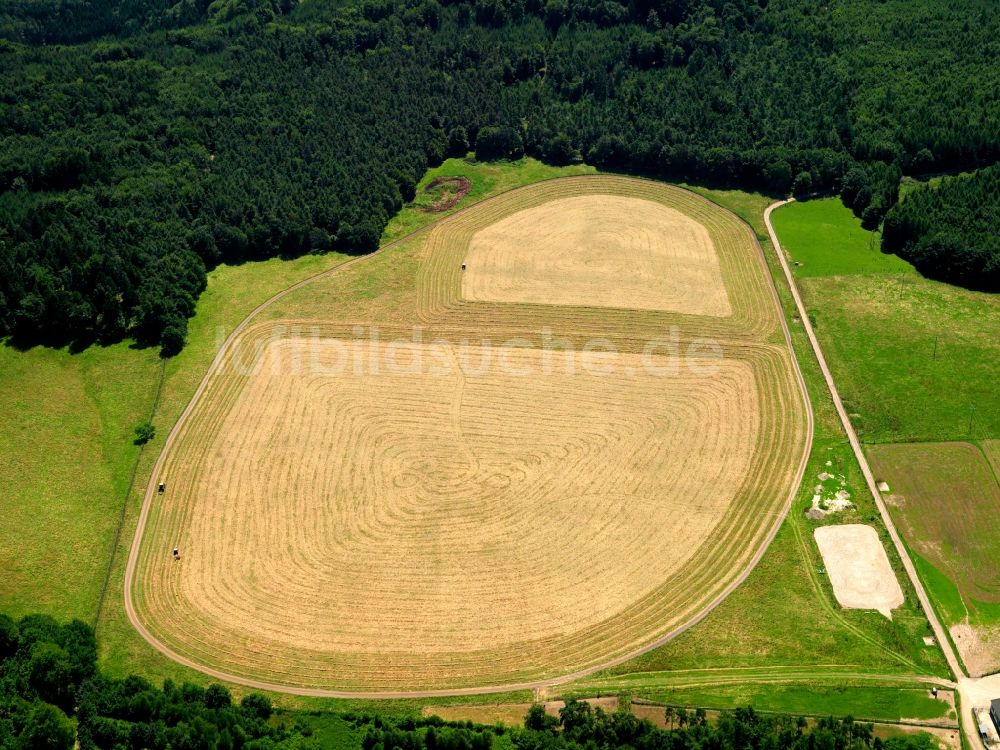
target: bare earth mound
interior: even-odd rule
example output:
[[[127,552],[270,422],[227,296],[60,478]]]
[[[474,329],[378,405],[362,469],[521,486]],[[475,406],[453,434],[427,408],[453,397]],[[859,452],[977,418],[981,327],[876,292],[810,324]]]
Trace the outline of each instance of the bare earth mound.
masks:
[[[693,624],[743,579],[774,535],[801,476],[809,444],[810,416],[759,249],[750,230],[729,213],[686,191],[642,180],[599,176],[546,181],[466,208],[402,243],[297,288],[261,312],[227,344],[185,416],[170,435],[147,495],[126,574],[126,604],[132,622],[157,649],[218,677],[258,687],[338,695],[479,691],[553,683],[650,649]],[[649,246],[669,223],[672,237],[688,237],[686,249],[652,251],[639,281],[595,254],[593,295],[606,285],[630,305],[663,273],[687,280],[646,296],[649,304],[696,305],[696,284],[720,315],[731,301],[732,316],[462,299],[461,261],[470,256],[472,237],[527,209],[548,207],[555,222],[563,199],[593,208],[610,233],[613,206],[624,236],[642,225]],[[581,266],[566,271],[585,283]],[[586,218],[569,218],[576,232]]]
[[[705,227],[678,210],[653,201],[623,196],[593,195],[558,199],[518,212],[476,233],[470,243],[462,286],[462,295],[467,300],[673,311],[686,314],[725,317],[732,313],[714,246]]]
[[[875,528],[861,524],[844,524],[817,528],[814,533],[838,603],[845,608],[877,610],[891,620],[891,610],[901,605],[904,600],[903,594]]]

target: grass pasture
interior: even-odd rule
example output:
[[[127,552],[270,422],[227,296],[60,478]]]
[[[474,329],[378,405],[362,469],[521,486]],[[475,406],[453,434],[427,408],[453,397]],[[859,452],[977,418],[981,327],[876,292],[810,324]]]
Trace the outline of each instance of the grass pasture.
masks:
[[[780,324],[753,234],[729,215],[689,192],[614,176],[548,181],[500,196],[436,225],[431,231],[301,288],[278,302],[242,335],[179,434],[165,464],[170,490],[154,503],[140,554],[134,596],[143,624],[173,651],[228,674],[301,687],[388,691],[519,683],[547,679],[632,652],[690,620],[737,577],[776,525],[800,469],[808,423],[787,347],[773,342]],[[464,300],[459,266],[477,232],[517,212],[581,194],[650,200],[696,216],[710,236],[735,314],[725,319],[673,312]],[[654,333],[681,323],[679,349],[701,334],[715,337],[723,354],[712,375],[695,370],[703,362],[689,352],[671,369],[668,344],[661,363],[642,346]],[[619,376],[586,371],[584,343],[600,334],[617,352],[600,360]],[[568,354],[544,348],[544,330],[582,355],[567,375]],[[243,373],[231,364],[252,351],[259,366]],[[420,321],[420,343],[403,323]],[[180,564],[169,558],[175,544],[184,551]],[[481,368],[484,353],[501,369]],[[488,338],[517,342],[498,349]],[[463,351],[477,363],[472,370],[462,362]]]
[[[150,415],[161,368],[154,350],[135,351],[122,344],[76,354],[37,347],[25,352],[0,345],[0,488],[0,610],[15,617],[37,612],[94,622],[121,511],[139,448],[133,444],[133,427]]]
[[[875,443],[990,439],[1000,437],[1000,389],[996,388],[996,362],[1000,361],[1000,297],[924,279],[894,256],[881,255],[873,234],[862,229],[859,220],[833,198],[790,204],[774,212],[773,222],[783,245],[793,259],[803,259],[803,266],[793,268],[805,303],[843,399],[862,442]]]
[[[949,702],[931,697],[928,687],[871,686],[860,684],[828,685],[808,684],[761,684],[692,689],[681,688],[651,692],[647,698],[671,705],[729,709],[750,705],[756,710],[797,715],[828,716],[853,716],[856,720],[885,721],[895,722],[903,720],[951,723],[955,717],[954,708]]]
[[[790,257],[796,276],[801,279],[818,277],[865,274],[917,274],[909,263],[894,255],[882,253],[880,249],[881,234],[862,229],[860,222],[837,197],[793,203],[773,213],[773,223],[782,245]]]
[[[970,671],[976,675],[1000,669],[1000,649],[996,649],[1000,631],[1000,552],[993,537],[1000,508],[1000,485],[987,458],[977,445],[966,443],[874,445],[868,450],[874,471],[891,486],[886,500],[909,545],[918,553],[918,567],[951,631],[952,637]]]

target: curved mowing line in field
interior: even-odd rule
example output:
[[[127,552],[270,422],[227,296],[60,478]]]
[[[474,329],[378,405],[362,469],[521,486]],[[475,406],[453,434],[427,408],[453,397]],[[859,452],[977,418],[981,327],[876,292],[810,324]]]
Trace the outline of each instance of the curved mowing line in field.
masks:
[[[683,336],[717,336],[727,356],[749,367],[760,411],[752,449],[731,491],[736,499],[693,553],[651,590],[607,615],[566,621],[569,633],[552,625],[573,613],[554,609],[552,623],[526,610],[521,624],[537,637],[512,642],[502,626],[492,647],[478,649],[458,615],[450,625],[466,649],[448,651],[425,641],[419,650],[410,650],[391,610],[383,627],[395,639],[383,649],[370,649],[372,612],[365,612],[362,594],[352,594],[364,621],[333,628],[323,621],[309,621],[312,605],[293,612],[278,610],[260,590],[334,609],[354,584],[345,576],[317,580],[316,530],[329,522],[329,514],[293,502],[286,512],[298,519],[274,536],[275,501],[311,494],[296,483],[344,469],[336,456],[318,462],[277,434],[267,443],[269,479],[285,490],[271,495],[250,486],[213,505],[204,498],[243,482],[246,473],[231,462],[214,465],[214,450],[240,455],[255,449],[253,423],[260,419],[309,421],[317,411],[302,404],[342,397],[350,381],[335,388],[300,382],[294,399],[270,381],[243,377],[224,365],[239,347],[246,351],[267,344],[270,326],[250,321],[286,292],[258,308],[228,341],[172,433],[151,479],[126,573],[126,607],[131,621],[147,640],[170,657],[216,677],[254,687],[311,695],[389,697],[496,692],[561,683],[624,661],[657,646],[699,621],[747,576],[775,534],[801,478],[811,439],[812,415],[789,344],[767,343],[781,316],[759,247],[745,224],[695,195],[651,182],[603,177],[555,180],[505,194],[443,220],[428,234],[413,309],[391,309],[375,322],[391,333],[390,321],[422,319],[430,334],[536,331],[546,325],[579,341],[600,332],[626,351],[641,351],[641,342],[667,325],[684,326]],[[717,249],[735,315],[726,319],[672,314],[462,302],[455,294],[458,249],[467,233],[523,206],[559,195],[596,192],[641,196],[684,208],[706,226]],[[416,461],[405,449],[405,430],[441,430],[441,441],[449,440],[444,413],[429,422],[403,380],[390,393],[402,392],[390,418],[374,404],[348,399],[332,412],[348,422],[314,424],[311,430],[347,430],[369,446],[352,460],[381,455],[380,463]],[[488,461],[522,447],[493,432],[489,379],[470,382],[461,427]],[[615,384],[633,419],[584,429],[567,450],[584,458],[641,428],[644,387]],[[431,506],[404,506],[363,506],[355,529],[347,512],[333,535],[415,527]],[[474,472],[455,490],[456,516],[441,516],[441,539],[476,533],[472,503],[490,502],[490,492],[476,500],[462,493],[479,480]],[[580,525],[537,514],[543,532],[560,535],[587,528],[588,513],[598,525],[614,519],[602,507],[581,507]],[[607,398],[596,384],[579,378],[567,384],[578,407]],[[691,382],[689,407],[677,401],[672,409],[718,409],[704,382]],[[678,498],[661,489],[663,500],[654,510],[684,513],[701,487],[693,486]],[[185,568],[169,562],[169,547],[187,539],[203,558]],[[326,322],[320,309],[316,317],[291,322],[316,325],[324,336],[351,338],[351,325]],[[578,550],[566,547],[567,564],[596,572],[602,560],[585,557],[592,545],[582,541]],[[542,555],[532,566],[539,574],[533,595],[554,589]],[[556,464],[525,487],[541,492],[567,468]],[[158,503],[154,483],[170,473],[170,497]],[[629,549],[639,564],[657,562],[656,549]],[[397,584],[384,575],[365,583],[380,592]],[[505,405],[527,414],[545,400]],[[428,596],[434,592],[417,572],[410,580]],[[725,440],[723,431],[700,431],[696,439]],[[221,545],[204,543],[211,530],[229,537]],[[446,451],[437,457],[435,466],[462,460]],[[244,414],[246,431],[233,429],[233,414]],[[439,476],[445,499],[455,477]],[[303,636],[289,643],[289,628],[301,627]],[[373,572],[386,562],[373,557],[366,567]],[[532,450],[545,451],[544,428]],[[525,563],[546,543],[525,549]],[[527,525],[521,530],[526,540],[540,530]],[[328,444],[342,446],[344,438],[332,433]],[[450,241],[451,223],[464,230]],[[246,550],[260,549],[261,566]],[[262,544],[281,548],[274,557]],[[721,414],[708,420],[726,426]],[[645,436],[643,451],[656,446]]]
[[[447,320],[459,320],[468,328],[536,331],[543,326],[558,328],[568,323],[571,330],[584,335],[652,337],[674,326],[698,336],[764,342],[779,326],[773,305],[768,300],[768,278],[747,251],[757,243],[749,227],[735,216],[702,197],[682,189],[641,180],[600,175],[566,178],[517,189],[480,204],[479,209],[437,224],[429,236],[418,280],[420,316],[429,325]],[[474,233],[514,213],[555,199],[602,194],[651,200],[682,211],[706,227],[714,244],[733,309],[731,317],[685,315],[676,312],[473,302],[461,299],[461,263]]]

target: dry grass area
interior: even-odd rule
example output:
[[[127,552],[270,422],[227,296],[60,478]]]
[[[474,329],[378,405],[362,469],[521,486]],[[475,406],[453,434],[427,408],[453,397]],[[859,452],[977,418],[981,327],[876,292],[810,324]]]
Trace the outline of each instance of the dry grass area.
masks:
[[[994,439],[992,440],[985,440],[981,442],[981,446],[984,453],[991,465],[995,476],[1000,480],[1000,439]]]
[[[1000,506],[1000,485],[997,481],[997,441],[984,441],[981,447],[963,442],[877,445],[868,448],[873,468],[890,486],[886,498],[909,545],[950,583],[929,582],[965,664],[973,675],[990,673],[1000,668],[1000,625],[994,619],[1000,606],[1000,551],[994,538]]]
[[[476,232],[471,239],[462,280],[462,297],[466,300],[652,310],[668,310],[687,314],[725,317],[732,313],[714,246],[706,228],[683,212],[651,200],[623,196],[585,195],[555,200],[516,213]]]
[[[503,685],[551,679],[634,653],[688,623],[737,580],[779,523],[799,477],[807,440],[807,412],[786,346],[768,341],[780,322],[761,257],[748,230],[725,211],[683,191],[637,180],[601,177],[551,181],[513,192],[460,212],[413,240],[298,289],[259,317],[228,350],[166,457],[167,494],[155,499],[143,538],[133,597],[144,626],[173,652],[229,674],[286,685],[346,690],[414,690]],[[648,197],[705,218],[735,314],[726,320],[692,315],[678,340],[681,353],[694,336],[716,336],[723,358],[709,361],[689,354],[677,365],[668,348],[642,354],[643,339],[679,316],[674,312],[620,310],[604,329],[589,309],[462,300],[459,275],[434,272],[468,253],[468,235],[458,231],[446,245],[450,225],[486,227],[529,204],[600,190]],[[598,332],[620,352],[605,357],[544,347],[538,332],[555,321],[552,335],[573,346]],[[418,342],[407,324],[422,323]]]
[[[845,608],[876,610],[891,619],[891,610],[903,604],[903,594],[877,532],[873,527],[862,524],[825,525],[814,530],[814,534],[838,603]]]

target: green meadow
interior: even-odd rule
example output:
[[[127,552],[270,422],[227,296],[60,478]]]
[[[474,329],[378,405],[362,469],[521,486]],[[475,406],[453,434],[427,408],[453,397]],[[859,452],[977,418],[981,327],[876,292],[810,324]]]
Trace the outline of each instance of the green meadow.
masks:
[[[786,205],[773,213],[775,228],[787,255],[803,264],[792,268],[842,397],[862,441],[871,443],[984,439],[1000,436],[1000,389],[996,388],[997,363],[1000,359],[1000,297],[924,279],[902,260],[879,252],[876,234],[861,229],[860,221],[835,198]]]

